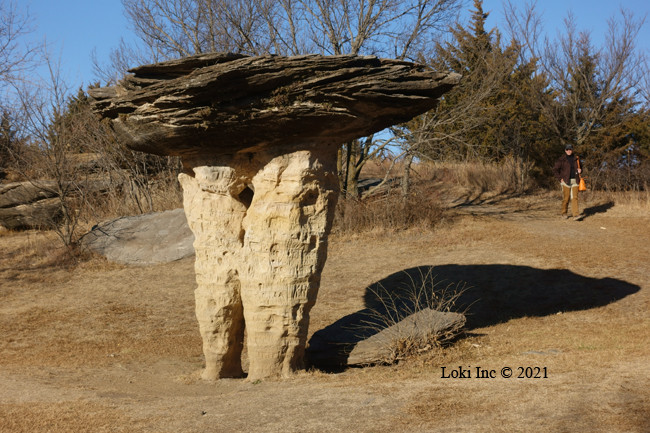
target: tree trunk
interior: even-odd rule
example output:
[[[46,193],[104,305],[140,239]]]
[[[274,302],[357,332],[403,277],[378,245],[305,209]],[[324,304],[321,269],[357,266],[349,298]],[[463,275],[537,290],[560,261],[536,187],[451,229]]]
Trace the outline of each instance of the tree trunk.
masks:
[[[408,198],[410,191],[410,170],[414,157],[412,153],[407,153],[404,160],[404,167],[403,171],[401,189],[402,187],[402,197],[404,201]]]

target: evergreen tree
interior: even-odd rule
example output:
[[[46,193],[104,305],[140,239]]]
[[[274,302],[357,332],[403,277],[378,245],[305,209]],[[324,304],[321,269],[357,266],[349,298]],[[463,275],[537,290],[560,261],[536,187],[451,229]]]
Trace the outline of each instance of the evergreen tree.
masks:
[[[507,157],[514,158],[522,167],[522,172],[526,172],[528,167],[537,160],[546,142],[542,117],[535,100],[546,85],[544,77],[537,74],[536,60],[522,61],[520,46],[513,41],[504,47],[497,29],[486,30],[487,13],[482,9],[482,0],[474,0],[474,6],[468,26],[457,24],[450,30],[451,40],[443,44],[435,44],[435,55],[430,63],[436,69],[453,71],[464,75],[461,83],[443,97],[436,109],[412,121],[407,127],[410,132],[410,144],[423,156],[434,159],[451,159],[499,161]],[[512,180],[520,186],[524,184],[525,178]]]
[[[622,180],[630,177],[632,171],[639,173],[644,172],[647,145],[648,106],[643,104],[643,98],[640,94],[648,71],[647,56],[637,48],[637,40],[645,20],[635,18],[633,13],[622,9],[619,17],[611,17],[604,32],[604,42],[599,48],[592,45],[589,33],[577,29],[574,17],[569,13],[564,21],[564,31],[554,38],[540,38],[539,18],[531,5],[521,13],[509,2],[508,20],[512,34],[526,47],[526,52],[538,59],[538,67],[548,79],[548,86],[538,88],[539,96],[536,101],[549,135],[554,142],[556,155],[565,144],[573,144],[588,170],[592,187],[621,188],[636,188],[648,181],[632,184]]]
[[[3,110],[0,116],[0,169],[5,168],[10,168],[14,166],[22,153],[23,142],[18,135],[18,132],[12,117],[9,111]]]

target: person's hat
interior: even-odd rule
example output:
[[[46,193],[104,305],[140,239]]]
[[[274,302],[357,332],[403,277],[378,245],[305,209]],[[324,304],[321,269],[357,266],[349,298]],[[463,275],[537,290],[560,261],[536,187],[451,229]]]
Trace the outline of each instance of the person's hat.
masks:
[[[566,146],[565,144],[565,150],[573,150],[573,146],[571,144],[567,144]]]

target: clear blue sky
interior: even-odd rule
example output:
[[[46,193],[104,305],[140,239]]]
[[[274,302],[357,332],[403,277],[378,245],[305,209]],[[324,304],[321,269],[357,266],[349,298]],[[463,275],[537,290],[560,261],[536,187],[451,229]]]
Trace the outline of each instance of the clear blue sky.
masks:
[[[100,62],[106,62],[111,50],[117,47],[122,37],[128,40],[133,38],[120,0],[18,0],[20,7],[27,7],[35,29],[33,38],[47,41],[52,57],[60,60],[62,72],[71,86],[76,87],[89,85],[95,79],[91,57],[94,49]]]
[[[62,73],[72,87],[90,84],[95,78],[92,68],[91,54],[94,49],[100,62],[106,62],[111,49],[117,47],[122,36],[127,41],[133,38],[119,0],[19,0],[18,3],[23,7],[27,6],[36,28],[34,37],[48,41],[52,55],[61,59]],[[599,43],[606,29],[608,18],[619,11],[620,7],[632,10],[638,18],[648,15],[646,24],[639,38],[639,43],[644,45],[650,56],[650,0],[621,0],[620,2],[608,0],[542,0],[537,3],[538,11],[542,12],[545,28],[550,35],[555,35],[557,30],[562,28],[562,21],[568,10],[572,10],[578,21],[578,27],[591,32],[594,42]],[[484,0],[483,5],[485,11],[491,12],[488,22],[489,29],[495,26],[504,29],[501,0]],[[473,1],[467,0],[466,9],[470,9]]]

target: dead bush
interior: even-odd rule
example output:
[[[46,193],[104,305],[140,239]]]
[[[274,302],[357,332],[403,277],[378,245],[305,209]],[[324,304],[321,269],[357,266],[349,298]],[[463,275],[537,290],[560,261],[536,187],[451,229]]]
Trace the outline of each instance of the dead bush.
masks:
[[[433,192],[429,191],[422,185],[414,187],[412,193],[407,197],[403,197],[399,189],[393,188],[380,195],[359,199],[350,197],[346,198],[341,197],[337,206],[334,224],[334,231],[341,233],[358,233],[376,230],[399,230],[416,227],[424,229],[431,229],[442,220],[443,210],[437,197]]]
[[[368,316],[360,324],[362,334],[376,333],[392,326],[395,332],[388,342],[390,355],[386,362],[391,363],[414,356],[443,346],[458,337],[464,326],[465,320],[450,321],[449,325],[436,330],[428,329],[417,329],[395,326],[410,316],[429,309],[439,312],[456,312],[458,300],[467,289],[464,283],[448,283],[442,280],[438,281],[432,267],[420,268],[413,274],[404,271],[404,276],[396,286],[386,287],[380,284],[369,288]],[[464,315],[464,311],[458,312]]]
[[[602,163],[601,168],[589,169],[586,176],[592,189],[604,191],[647,191],[650,180],[650,160],[644,160],[635,165],[622,165],[619,161],[613,160]]]
[[[470,189],[478,195],[489,193],[496,194],[496,195],[509,193],[522,192],[531,188],[531,181],[526,176],[528,169],[523,168],[521,163],[512,158],[506,158],[499,163],[477,162],[466,162],[453,164],[451,171],[456,173],[456,180],[460,185]]]

